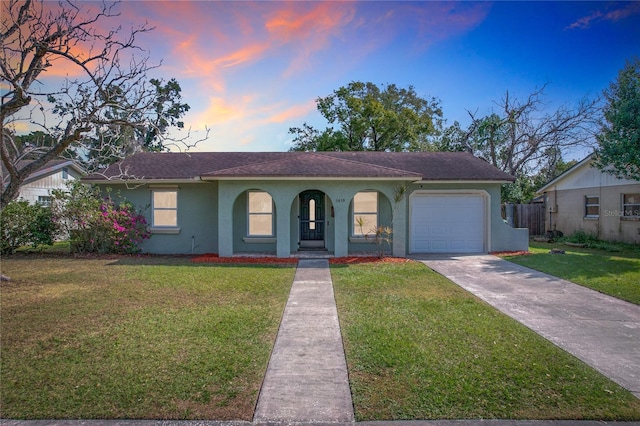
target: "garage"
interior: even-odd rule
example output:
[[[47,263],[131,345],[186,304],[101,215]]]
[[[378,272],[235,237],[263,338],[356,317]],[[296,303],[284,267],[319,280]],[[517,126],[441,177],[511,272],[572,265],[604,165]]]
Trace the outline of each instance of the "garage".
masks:
[[[485,217],[486,213],[485,198],[479,194],[414,194],[411,200],[410,213],[410,253],[481,253],[485,251]]]

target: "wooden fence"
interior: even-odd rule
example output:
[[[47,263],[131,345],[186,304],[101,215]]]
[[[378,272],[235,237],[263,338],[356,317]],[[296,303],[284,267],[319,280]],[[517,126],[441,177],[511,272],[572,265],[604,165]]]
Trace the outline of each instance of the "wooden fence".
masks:
[[[513,213],[512,226],[519,228],[529,228],[529,235],[544,235],[545,231],[545,205],[540,203],[534,204],[517,204],[513,205]],[[511,209],[504,204],[502,209],[503,217],[511,224],[507,212]]]

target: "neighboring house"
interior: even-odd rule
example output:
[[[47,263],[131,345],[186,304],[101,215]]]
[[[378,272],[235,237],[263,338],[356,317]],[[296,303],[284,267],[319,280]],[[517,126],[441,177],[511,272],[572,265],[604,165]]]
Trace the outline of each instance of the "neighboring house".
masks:
[[[392,255],[402,257],[412,253],[482,253],[495,251],[526,250],[529,246],[527,229],[513,229],[504,223],[500,214],[500,186],[514,178],[468,153],[306,152],[235,153],[195,152],[191,153],[140,153],[113,165],[100,173],[85,177],[83,181],[119,190],[121,195],[137,206],[149,206],[146,214],[153,237],[143,243],[143,251],[153,253],[216,253],[225,257],[236,254],[257,253],[289,257],[303,250],[325,250],[336,257],[376,252],[374,229],[378,226],[390,226],[393,230]],[[406,195],[395,203],[398,188],[406,185]]]
[[[593,155],[590,155],[538,190],[537,193],[545,196],[546,209],[548,221],[547,229],[562,231],[566,236],[578,231],[582,231],[608,241],[620,241],[630,243],[640,243],[640,182],[626,179],[620,179],[591,166]]]
[[[55,189],[65,189],[67,183],[73,180],[81,178],[85,173],[83,169],[72,160],[62,159],[57,159],[49,162],[43,167],[37,170],[29,176],[22,184],[17,199],[22,199],[34,203],[38,203],[44,205],[49,205],[51,201],[51,191]],[[2,189],[4,190],[9,181],[10,177],[3,165],[2,176],[3,176]],[[33,160],[20,160],[17,165],[19,171]]]

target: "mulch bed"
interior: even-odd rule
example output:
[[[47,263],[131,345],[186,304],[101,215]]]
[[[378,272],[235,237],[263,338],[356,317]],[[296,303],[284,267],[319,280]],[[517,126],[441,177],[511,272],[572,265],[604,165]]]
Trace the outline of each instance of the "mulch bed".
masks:
[[[250,256],[242,257],[221,257],[217,254],[210,253],[197,256],[191,259],[192,262],[199,263],[241,264],[297,264],[298,258],[255,257]],[[350,257],[328,258],[330,264],[340,264],[377,263],[403,263],[410,262],[410,259],[389,257],[385,257],[381,258],[373,256],[371,257],[349,256]]]
[[[248,256],[244,257],[219,257],[218,254],[209,253],[194,257],[190,261],[197,263],[209,263],[232,264],[296,264],[298,259],[292,258],[261,257],[252,257]]]
[[[489,254],[495,255],[500,257],[505,256],[515,256],[528,255],[532,253],[528,251],[503,251],[501,252],[492,252]]]

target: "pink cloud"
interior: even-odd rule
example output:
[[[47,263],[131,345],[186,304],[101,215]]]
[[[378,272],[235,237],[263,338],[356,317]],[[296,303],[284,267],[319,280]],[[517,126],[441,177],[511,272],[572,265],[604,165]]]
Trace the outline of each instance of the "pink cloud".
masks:
[[[264,56],[265,52],[269,50],[270,46],[265,43],[258,42],[258,43],[247,45],[222,57],[218,58],[213,61],[214,64],[219,64],[224,67],[230,67],[249,62],[252,62]]]
[[[282,110],[277,111],[262,121],[268,123],[282,123],[295,121],[295,120],[305,116],[312,112],[316,109],[316,105],[315,101],[310,101],[305,103],[291,106]]]
[[[590,15],[580,18],[566,27],[566,29],[588,29],[594,22],[604,21],[615,22],[640,13],[640,3],[636,2],[632,2],[627,4],[623,7],[605,12],[597,10]]]

